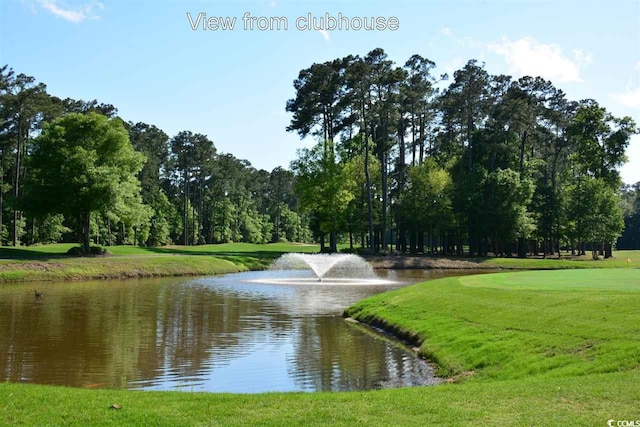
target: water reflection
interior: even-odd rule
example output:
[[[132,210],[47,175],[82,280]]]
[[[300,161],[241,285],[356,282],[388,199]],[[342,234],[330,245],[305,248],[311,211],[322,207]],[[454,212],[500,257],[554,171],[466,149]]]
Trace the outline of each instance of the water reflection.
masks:
[[[403,285],[379,286],[292,286],[249,283],[251,279],[270,272],[255,272],[215,278],[112,281],[77,283],[44,283],[36,285],[46,293],[42,298],[34,298],[33,285],[3,285],[0,290],[0,379],[4,381],[25,382],[95,388],[177,389],[199,391],[253,392],[287,390],[347,390],[421,384],[429,380],[429,368],[405,348],[360,326],[347,323],[339,316],[346,306],[369,295]],[[392,280],[402,279],[397,272],[384,272]]]

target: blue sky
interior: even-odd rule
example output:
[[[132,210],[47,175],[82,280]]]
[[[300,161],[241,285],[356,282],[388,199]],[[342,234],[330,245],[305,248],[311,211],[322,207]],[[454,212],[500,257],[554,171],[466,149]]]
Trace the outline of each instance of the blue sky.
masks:
[[[300,70],[316,63],[351,54],[362,54],[381,46],[400,66],[415,52],[436,62],[438,73],[451,73],[473,58],[483,61],[491,74],[541,75],[565,91],[570,99],[593,98],[617,116],[630,115],[640,124],[640,2],[634,1],[510,1],[407,1],[403,0],[297,1],[276,0],[220,1],[1,0],[0,7],[0,61],[47,84],[51,95],[114,103],[123,119],[155,124],[171,136],[182,130],[204,133],[214,141],[218,150],[249,160],[255,167],[269,170],[279,165],[287,167],[299,148],[313,144],[285,131],[291,117],[284,111],[286,100],[295,96],[292,83]],[[296,29],[296,20],[309,14],[316,17],[344,15],[349,18],[394,17],[400,22],[398,30],[352,31],[309,31]],[[187,12],[195,19],[200,12],[209,17],[236,18],[235,30],[192,30]],[[289,30],[244,30],[242,17],[247,12],[254,17],[285,17]],[[640,136],[635,136],[628,151],[629,163],[621,170],[624,182],[640,182]]]

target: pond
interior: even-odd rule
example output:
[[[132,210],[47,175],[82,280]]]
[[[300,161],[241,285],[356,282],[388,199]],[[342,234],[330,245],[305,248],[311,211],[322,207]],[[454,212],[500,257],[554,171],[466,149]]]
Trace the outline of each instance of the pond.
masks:
[[[269,283],[269,277],[310,277],[309,271],[252,272],[213,277],[25,284],[5,284],[0,287],[0,380],[5,381],[91,388],[114,388],[221,392],[326,391],[361,390],[437,383],[432,368],[397,340],[364,326],[346,322],[342,317],[343,310],[352,303],[371,295],[416,282],[440,277],[474,273],[470,271],[396,271],[378,271],[378,276],[395,283],[383,285],[342,285]],[[42,291],[45,296],[35,297],[34,288]]]

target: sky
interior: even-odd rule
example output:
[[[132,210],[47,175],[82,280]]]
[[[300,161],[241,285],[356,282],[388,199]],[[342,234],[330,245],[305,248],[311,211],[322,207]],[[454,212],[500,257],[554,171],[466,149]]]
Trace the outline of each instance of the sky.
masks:
[[[299,148],[311,146],[315,142],[285,131],[292,117],[285,110],[286,101],[296,95],[292,84],[299,71],[313,64],[352,54],[364,55],[378,46],[400,66],[414,53],[436,62],[436,74],[451,73],[473,58],[483,62],[490,74],[508,74],[516,78],[526,75],[542,76],[563,90],[571,100],[594,99],[616,116],[630,116],[640,125],[640,1],[563,1],[481,0],[382,1],[370,0],[328,1],[256,0],[248,1],[108,0],[0,0],[0,62],[45,83],[52,95],[114,104],[124,120],[154,124],[171,136],[184,129],[208,135],[219,150],[250,161],[255,168],[270,170],[277,166],[287,167]],[[627,152],[629,162],[620,170],[624,182],[640,182],[640,136],[635,135]],[[344,28],[345,23],[352,24],[374,17],[379,27],[372,30]],[[319,20],[327,15],[333,18],[343,17],[343,28],[331,29]],[[309,21],[317,23],[322,29],[309,28]]]

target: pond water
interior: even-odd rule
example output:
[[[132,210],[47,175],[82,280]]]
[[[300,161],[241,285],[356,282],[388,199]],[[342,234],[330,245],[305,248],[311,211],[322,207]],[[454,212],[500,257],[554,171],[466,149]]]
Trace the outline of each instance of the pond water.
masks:
[[[378,271],[378,276],[396,283],[381,285],[342,285],[269,283],[268,278],[311,278],[308,271],[252,272],[213,277],[25,284],[5,284],[0,286],[0,380],[4,381],[98,388],[232,392],[359,390],[438,383],[431,367],[398,341],[364,326],[346,322],[341,315],[347,306],[365,297],[416,282],[440,277],[476,273],[469,271]],[[45,293],[41,298],[34,295],[34,288]]]

